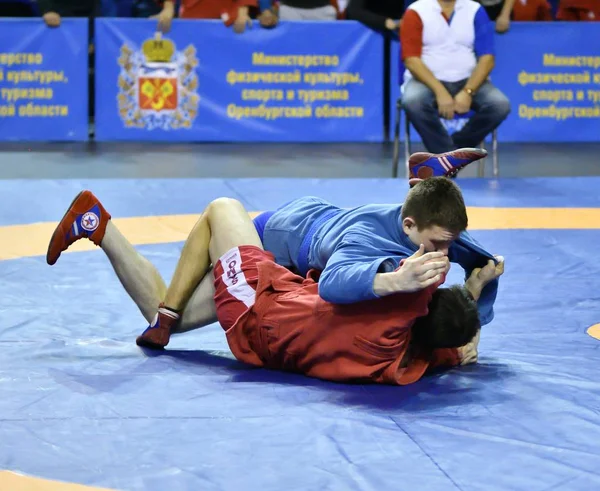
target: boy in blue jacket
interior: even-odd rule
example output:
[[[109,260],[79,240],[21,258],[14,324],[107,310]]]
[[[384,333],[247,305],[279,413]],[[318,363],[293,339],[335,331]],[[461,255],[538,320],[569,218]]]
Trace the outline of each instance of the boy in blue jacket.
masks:
[[[266,212],[255,218],[255,224],[266,250],[274,254],[277,263],[295,270],[303,277],[311,268],[323,271],[319,280],[319,293],[324,300],[334,303],[352,303],[382,297],[393,293],[419,290],[436,282],[442,273],[440,268],[422,269],[422,276],[409,276],[401,269],[395,272],[401,260],[412,255],[421,247],[427,252],[440,251],[452,262],[459,264],[465,271],[466,277],[476,268],[484,267],[490,259],[496,262],[496,258],[466,232],[468,222],[465,204],[460,189],[445,176],[451,176],[464,166],[485,156],[485,151],[477,149],[461,149],[441,155],[421,153],[413,154],[409,162],[412,188],[403,205],[367,205],[349,209],[342,209],[317,197],[304,197],[293,201],[272,212]],[[491,323],[498,284],[497,280],[488,284],[478,303],[482,325]]]
[[[342,209],[316,197],[305,197],[292,201],[274,212],[268,212],[258,216],[255,221],[265,249],[274,254],[277,263],[297,271],[303,277],[310,268],[322,271],[319,281],[319,293],[324,300],[334,303],[351,303],[378,298],[394,293],[420,290],[438,281],[443,272],[444,266],[417,272],[423,274],[407,276],[402,268],[397,269],[401,260],[411,256],[420,248],[426,252],[440,251],[447,257],[448,261],[459,264],[464,270],[467,278],[475,268],[484,267],[494,256],[483,249],[466,231],[468,222],[466,209],[460,190],[452,181],[443,176],[424,180],[412,188],[403,205],[366,205],[350,209]],[[488,284],[478,303],[482,326],[493,320],[493,304],[496,297],[498,282]]]

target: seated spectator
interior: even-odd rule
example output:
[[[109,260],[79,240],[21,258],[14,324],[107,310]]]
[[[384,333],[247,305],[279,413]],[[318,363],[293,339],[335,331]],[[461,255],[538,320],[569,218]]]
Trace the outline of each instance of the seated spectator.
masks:
[[[389,37],[397,37],[401,18],[404,12],[404,2],[400,0],[350,0],[345,11],[345,18],[349,20],[355,20],[360,22],[368,27]]]
[[[484,7],[490,19],[495,22],[496,32],[501,33],[507,32],[509,30],[511,17],[515,2],[515,0],[475,0]]]
[[[561,21],[600,21],[600,0],[560,0],[559,7],[557,14],[557,19]]]
[[[487,79],[495,64],[493,25],[482,6],[471,0],[419,0],[408,7],[403,19],[400,33],[402,58],[407,69],[405,75],[405,85],[402,98],[405,111],[429,152],[441,153],[462,147],[478,147],[487,135],[500,125],[510,112],[510,104],[506,96]],[[474,114],[462,129],[450,136],[440,120],[440,116],[451,121],[456,114],[468,114],[472,110]]]
[[[251,22],[250,12],[250,8],[258,8],[258,0],[182,0],[179,10],[179,17],[185,19],[222,19],[226,26],[233,26],[234,31],[241,34]],[[170,30],[171,24],[176,12],[174,0],[159,1],[163,6],[162,10],[158,16],[158,23],[160,31],[167,32]]]
[[[547,0],[516,0],[512,14],[512,19],[515,21],[553,21],[551,6]]]

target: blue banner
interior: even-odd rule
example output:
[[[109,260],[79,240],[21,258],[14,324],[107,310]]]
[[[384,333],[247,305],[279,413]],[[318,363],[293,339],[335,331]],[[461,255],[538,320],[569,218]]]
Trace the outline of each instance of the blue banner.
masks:
[[[97,19],[96,24],[96,139],[100,141],[116,140],[179,141],[270,141],[274,142],[381,141],[383,136],[383,39],[357,22],[283,22],[274,29],[263,29],[256,24],[240,36],[219,21],[175,20],[171,32],[162,36],[156,33],[156,21],[140,19]]]
[[[42,19],[0,19],[0,141],[79,141],[88,139],[89,116],[88,111],[88,23],[86,19],[63,19],[60,28],[47,28]]]
[[[396,41],[392,41],[391,45],[390,66],[390,76],[391,80],[390,87],[390,100],[391,104],[390,115],[390,137],[393,141],[395,128],[397,118],[397,101],[401,94],[400,86],[403,81],[403,72],[400,57],[400,43]],[[405,115],[403,111],[401,114],[400,137],[403,142],[405,135]],[[421,141],[419,136],[414,129],[411,129],[411,141]]]
[[[499,139],[504,141],[577,142],[598,141],[600,137],[600,29],[599,23],[575,22],[557,22],[553,23],[512,23],[509,33],[496,37],[497,55],[496,66],[492,74],[492,80],[511,100],[512,112],[499,130]]]
[[[498,130],[499,141],[528,142],[577,142],[598,141],[600,137],[600,54],[596,40],[600,40],[600,27],[597,23],[569,22],[522,23],[513,21],[509,33],[496,36],[496,65],[491,75],[492,82],[511,100],[512,112]],[[392,133],[395,121],[395,104],[399,94],[399,43],[393,43],[391,56],[392,98]],[[445,122],[450,131],[455,130],[461,122]],[[418,134],[412,128],[411,141],[420,141]],[[404,137],[404,122],[402,122],[402,137]]]

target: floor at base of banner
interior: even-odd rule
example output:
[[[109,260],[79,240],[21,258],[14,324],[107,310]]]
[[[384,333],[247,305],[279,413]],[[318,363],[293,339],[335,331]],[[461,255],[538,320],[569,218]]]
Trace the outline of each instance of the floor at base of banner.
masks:
[[[9,179],[118,178],[225,177],[293,177],[326,178],[349,177],[355,178],[390,177],[392,170],[393,144],[389,143],[353,144],[344,143],[278,144],[274,143],[234,144],[96,143],[0,143],[0,178]],[[567,176],[600,175],[598,160],[600,153],[600,143],[549,144],[545,143],[499,143],[499,166],[502,177]],[[463,170],[460,177],[477,177],[478,163]],[[492,159],[488,158],[485,163],[487,176],[492,176]],[[405,176],[403,145],[401,149],[400,175]],[[413,144],[410,151],[423,151],[421,144]],[[491,144],[486,146],[491,156]]]
[[[0,180],[0,253],[10,247],[12,259],[0,261],[0,443],[0,468],[46,479],[124,491],[205,490],[247,490],[282,491],[377,489],[492,491],[588,491],[600,488],[600,397],[598,329],[587,330],[600,322],[598,243],[600,239],[600,177],[458,180],[473,215],[473,236],[507,261],[497,300],[495,320],[482,331],[479,363],[432,376],[405,387],[341,385],[278,372],[250,368],[234,360],[218,324],[174,338],[166,351],[155,355],[143,353],[133,342],[147,324],[122,289],[106,257],[99,248],[65,254],[50,268],[42,254],[53,227],[77,191],[86,186],[96,192],[127,236],[141,236],[136,246],[169,280],[181,249],[181,217],[199,213],[211,199],[223,195],[239,198],[250,211],[267,210],[304,193],[321,196],[341,206],[402,201],[408,190],[404,179],[92,179],[67,180]],[[457,265],[451,271],[448,284],[463,280]],[[534,208],[543,221],[527,213],[526,208]],[[174,226],[165,215],[180,217]],[[494,218],[486,228],[485,212]],[[517,230],[505,227],[518,222]]]

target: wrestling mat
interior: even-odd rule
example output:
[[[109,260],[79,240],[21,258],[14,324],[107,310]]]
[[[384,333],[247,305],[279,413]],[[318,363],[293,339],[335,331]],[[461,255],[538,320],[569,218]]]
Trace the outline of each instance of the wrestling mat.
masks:
[[[123,290],[103,253],[87,241],[81,241],[53,267],[46,266],[44,255],[50,233],[78,190],[89,187],[103,202],[123,231],[169,280],[184,239],[204,205],[218,196],[239,198],[250,211],[268,210],[301,195],[317,195],[342,206],[403,201],[407,189],[405,180],[184,179],[180,180],[0,181],[0,439],[0,469],[0,491],[86,489],[57,482],[124,491],[269,491],[348,490],[465,491],[590,491],[600,489],[600,329],[591,327],[600,323],[600,208],[600,178],[459,180],[469,206],[470,232],[494,253],[506,256],[506,267],[496,305],[496,318],[482,333],[478,365],[453,370],[406,387],[338,385],[294,375],[246,367],[233,359],[218,325],[173,338],[166,352],[149,357],[135,345],[135,338],[147,325]],[[448,283],[462,280],[460,268],[454,265]]]

